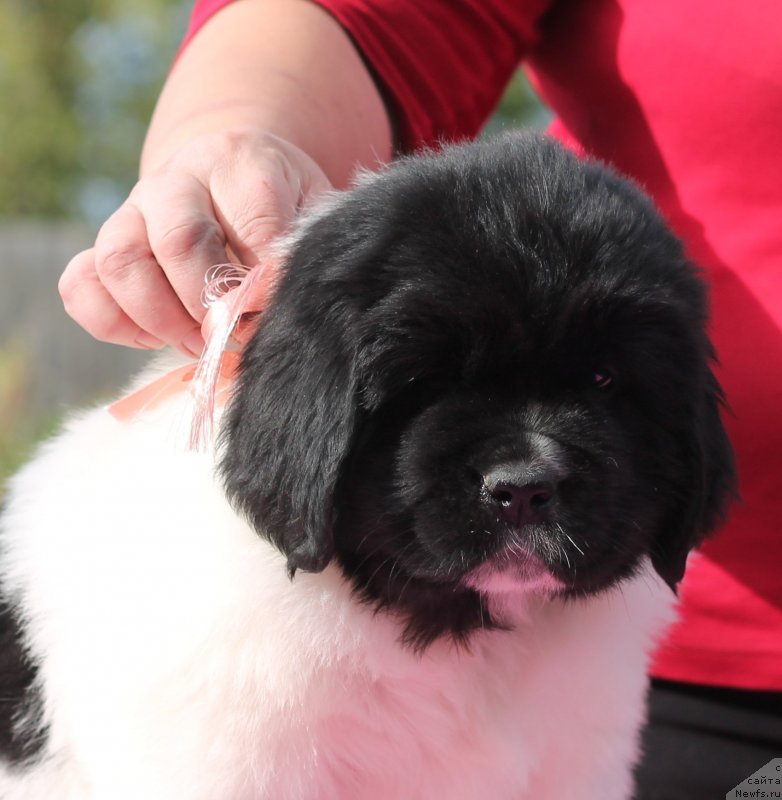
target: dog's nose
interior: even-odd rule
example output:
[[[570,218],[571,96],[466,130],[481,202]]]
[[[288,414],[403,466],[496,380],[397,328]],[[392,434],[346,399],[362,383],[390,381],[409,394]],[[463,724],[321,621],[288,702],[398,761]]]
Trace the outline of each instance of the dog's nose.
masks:
[[[557,483],[555,475],[547,470],[534,470],[524,466],[502,465],[492,470],[484,477],[485,497],[488,503],[503,520],[515,527],[544,521],[550,517],[552,502],[556,495]]]

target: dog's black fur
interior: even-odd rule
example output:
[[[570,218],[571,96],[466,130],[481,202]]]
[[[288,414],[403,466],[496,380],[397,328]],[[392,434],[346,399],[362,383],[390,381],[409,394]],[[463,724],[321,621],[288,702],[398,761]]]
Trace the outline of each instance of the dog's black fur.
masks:
[[[286,553],[290,570],[318,571],[335,557],[362,597],[406,615],[406,639],[420,647],[445,633],[461,639],[476,627],[494,624],[480,595],[464,577],[487,559],[509,566],[518,555],[520,571],[531,557],[543,563],[573,597],[606,589],[633,572],[644,554],[673,589],[682,577],[687,553],[718,523],[734,485],[733,457],[719,415],[722,394],[709,366],[714,356],[705,331],[707,312],[704,284],[654,207],[639,189],[599,163],[579,160],[548,140],[528,135],[513,135],[401,161],[340,199],[308,223],[292,248],[276,297],[246,351],[223,437],[222,473],[229,496],[256,528]],[[528,504],[518,512],[519,486]]]
[[[38,727],[43,715],[43,703],[41,693],[37,683],[37,668],[27,654],[23,644],[23,630],[18,615],[10,605],[3,601],[0,604],[0,755],[12,763],[21,764],[33,759],[41,750],[46,741],[46,732]]]

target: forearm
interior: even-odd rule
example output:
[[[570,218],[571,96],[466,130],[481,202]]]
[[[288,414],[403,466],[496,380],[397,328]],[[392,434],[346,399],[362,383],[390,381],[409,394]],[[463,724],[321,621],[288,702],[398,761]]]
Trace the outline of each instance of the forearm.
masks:
[[[335,186],[344,187],[357,166],[372,167],[390,158],[392,147],[391,127],[383,101],[367,69],[346,33],[327,12],[306,0],[238,0],[222,9],[199,31],[178,59],[162,92],[143,149],[141,172],[145,175],[168,160],[181,146],[203,134],[249,128],[274,134],[298,146],[318,163]]]

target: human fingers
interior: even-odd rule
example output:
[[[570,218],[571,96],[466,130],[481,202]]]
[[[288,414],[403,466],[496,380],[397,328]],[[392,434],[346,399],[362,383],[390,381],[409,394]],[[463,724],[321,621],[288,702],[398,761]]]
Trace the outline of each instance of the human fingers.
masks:
[[[204,344],[197,327],[204,317],[201,297],[206,271],[213,265],[236,259],[247,265],[269,264],[264,280],[272,287],[277,259],[270,245],[287,227],[302,206],[331,185],[317,165],[298,148],[274,136],[253,131],[237,131],[202,137],[182,148],[178,155],[153,173],[142,178],[125,203],[102,227],[93,250],[81,254],[65,269],[62,284],[70,314],[97,338],[128,345],[156,347],[165,342],[191,353],[199,353]]]
[[[156,349],[163,346],[163,342],[145,331],[125,313],[103,285],[98,277],[95,266],[95,249],[90,248],[75,255],[66,267],[58,283],[58,287],[66,312],[82,327],[95,338],[103,341],[126,346],[150,349]]]
[[[194,142],[162,168],[141,180],[129,199],[142,212],[151,253],[179,300],[193,318],[200,321],[204,315],[201,299],[204,277],[210,266],[235,259],[248,266],[264,264],[269,267],[267,280],[273,280],[275,261],[269,247],[288,227],[307,196],[330,185],[320,169],[302,152],[274,136],[256,132],[238,131],[204,137]]]
[[[203,346],[199,331],[199,323],[204,310],[193,302],[193,311],[184,305],[179,292],[173,288],[152,250],[147,229],[147,217],[159,212],[155,207],[142,209],[136,204],[137,194],[134,190],[129,199],[101,228],[95,243],[95,271],[104,289],[125,314],[148,336],[176,347],[186,353],[197,355]],[[200,284],[190,287],[191,293],[199,294]],[[203,281],[202,271],[199,277],[193,277],[192,284]],[[224,258],[224,250],[220,246],[216,258]]]

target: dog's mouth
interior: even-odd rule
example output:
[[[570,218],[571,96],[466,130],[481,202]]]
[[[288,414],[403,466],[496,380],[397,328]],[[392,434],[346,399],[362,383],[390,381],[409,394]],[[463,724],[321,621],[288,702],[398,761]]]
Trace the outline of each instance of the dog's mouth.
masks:
[[[531,552],[517,545],[511,545],[492,556],[477,567],[469,571],[463,578],[464,585],[481,593],[490,595],[512,592],[523,592],[550,595],[559,593],[566,589],[566,584],[556,577],[542,559]]]

